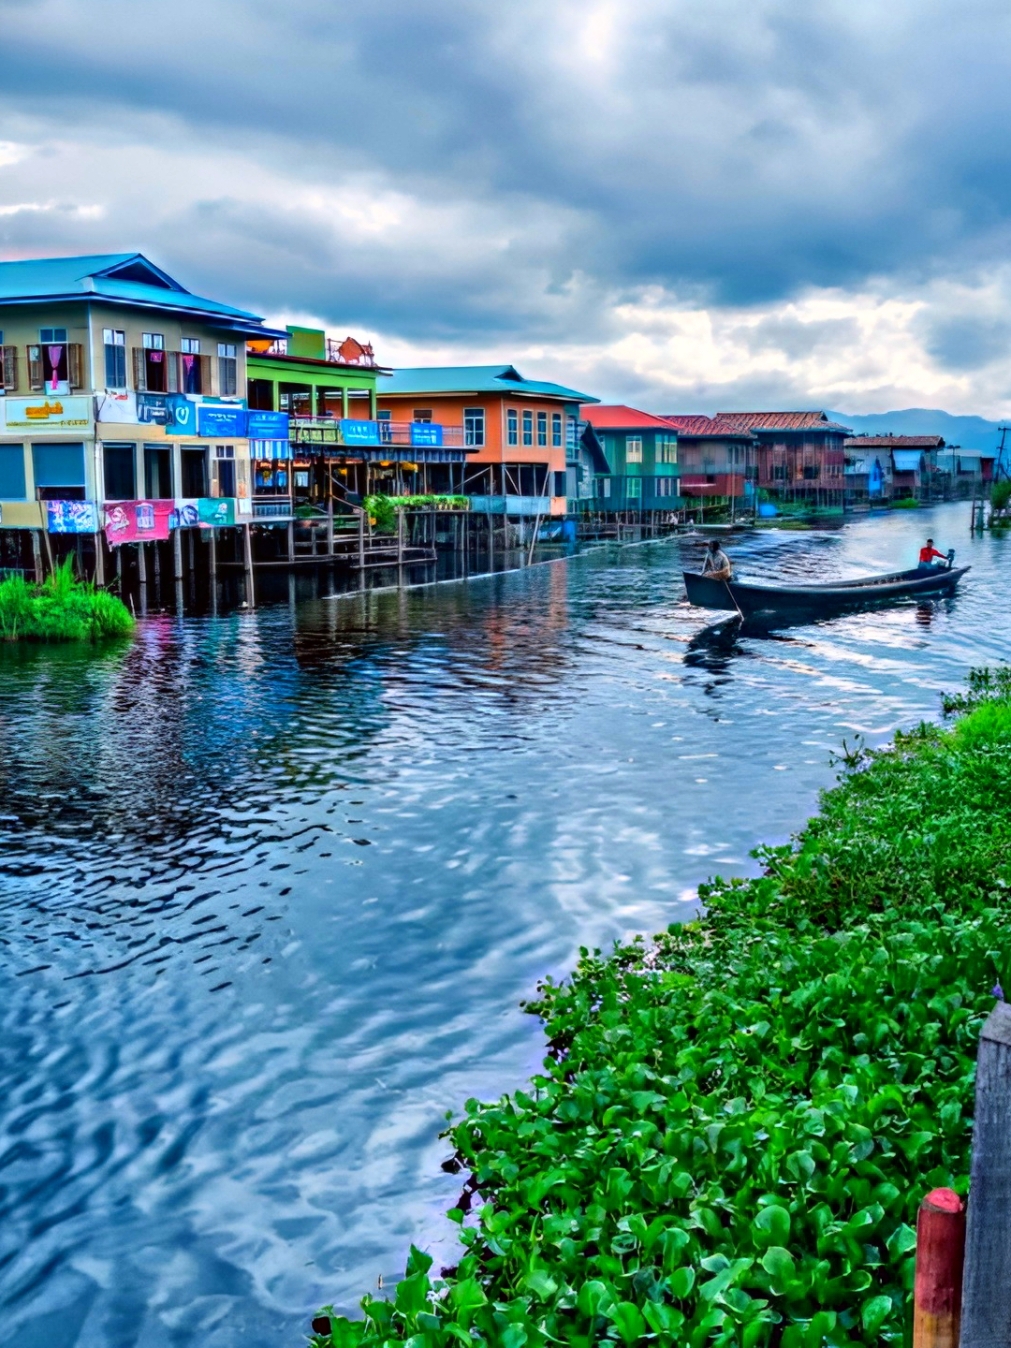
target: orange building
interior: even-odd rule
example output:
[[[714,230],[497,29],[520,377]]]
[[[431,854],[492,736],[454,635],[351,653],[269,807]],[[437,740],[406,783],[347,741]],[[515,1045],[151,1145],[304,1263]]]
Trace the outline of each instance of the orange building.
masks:
[[[512,365],[499,366],[414,368],[398,370],[377,380],[378,417],[394,424],[429,423],[442,426],[446,444],[463,444],[468,458],[462,469],[460,490],[471,498],[472,509],[514,516],[565,515],[569,496],[575,497],[579,455],[579,405],[598,401],[580,392],[555,384],[524,379]]]

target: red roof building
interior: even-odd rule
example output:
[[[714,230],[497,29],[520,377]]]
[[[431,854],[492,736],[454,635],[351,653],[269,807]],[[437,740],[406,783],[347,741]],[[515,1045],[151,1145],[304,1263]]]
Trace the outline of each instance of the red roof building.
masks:
[[[757,439],[757,478],[759,487],[771,494],[823,506],[842,506],[844,497],[845,440],[851,433],[850,428],[830,420],[823,411],[797,412],[748,412],[718,413],[716,418],[740,431],[750,431]]]
[[[743,498],[746,492],[745,483],[753,475],[758,441],[751,431],[737,428],[726,419],[719,416],[665,414],[663,420],[677,430],[678,436],[682,494],[687,497],[714,499]]]

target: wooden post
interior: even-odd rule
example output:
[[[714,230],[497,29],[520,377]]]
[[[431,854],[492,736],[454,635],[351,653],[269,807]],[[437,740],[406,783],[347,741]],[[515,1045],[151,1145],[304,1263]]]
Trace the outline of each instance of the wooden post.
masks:
[[[44,573],[42,557],[42,552],[40,540],[40,530],[31,530],[33,550],[34,577],[37,584],[41,584],[44,578]]]
[[[327,555],[332,558],[334,554],[334,519],[333,500],[331,496],[327,503],[327,524],[326,528],[327,548]]]
[[[1011,1005],[999,1000],[981,1030],[976,1065],[975,1100],[962,1305],[961,1347],[966,1348],[1006,1348],[1011,1341]]]
[[[294,533],[294,522],[289,520],[287,526],[287,541],[288,559],[289,563],[294,562],[295,556]]]
[[[140,585],[146,586],[147,582],[147,575],[145,545],[142,541],[137,543],[138,559],[138,578]]]
[[[104,589],[105,583],[105,563],[103,547],[103,533],[100,531],[94,535],[95,557],[95,573],[94,577],[96,586]]]
[[[254,607],[255,601],[254,578],[250,526],[247,522],[244,526],[244,553],[247,594],[247,602],[249,607]]]
[[[358,521],[358,556],[359,568],[364,572],[365,564],[365,520],[366,518],[364,509],[359,512]]]
[[[950,1189],[940,1188],[930,1192],[922,1201],[917,1218],[916,1266],[914,1300],[913,1348],[958,1348],[966,1226],[965,1207],[960,1198]]]
[[[404,513],[402,509],[397,509],[397,561],[398,567],[402,567],[404,558]]]

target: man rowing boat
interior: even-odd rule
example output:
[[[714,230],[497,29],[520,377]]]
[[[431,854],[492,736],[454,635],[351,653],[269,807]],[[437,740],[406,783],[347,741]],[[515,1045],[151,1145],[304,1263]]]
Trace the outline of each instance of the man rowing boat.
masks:
[[[721,547],[718,538],[712,538],[709,543],[707,552],[703,563],[702,574],[715,581],[729,581],[732,577],[732,569],[730,560]]]

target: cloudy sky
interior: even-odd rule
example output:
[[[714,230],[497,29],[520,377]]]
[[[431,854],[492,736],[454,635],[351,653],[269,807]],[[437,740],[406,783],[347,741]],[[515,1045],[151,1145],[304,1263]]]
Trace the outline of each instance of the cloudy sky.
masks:
[[[866,412],[915,405],[995,416],[1011,414],[1011,10],[999,0],[606,0],[198,0],[0,0],[0,256],[142,250],[191,288],[280,320],[311,322],[371,338],[386,364],[513,361],[529,372],[663,412],[802,405]]]

